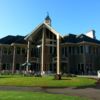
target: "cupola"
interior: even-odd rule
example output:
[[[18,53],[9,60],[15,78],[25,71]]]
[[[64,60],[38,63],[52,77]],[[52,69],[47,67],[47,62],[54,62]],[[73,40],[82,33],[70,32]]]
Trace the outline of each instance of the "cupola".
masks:
[[[48,12],[47,15],[45,19],[45,23],[51,26],[51,17],[50,19]]]

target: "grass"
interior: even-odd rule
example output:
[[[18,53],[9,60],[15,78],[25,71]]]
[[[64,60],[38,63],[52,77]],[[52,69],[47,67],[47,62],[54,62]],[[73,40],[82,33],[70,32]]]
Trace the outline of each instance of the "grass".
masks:
[[[41,78],[42,77],[27,77],[19,75],[1,75],[0,78],[0,85],[11,86],[34,86],[49,87],[78,87],[87,86],[91,86],[95,85],[96,80],[82,77],[63,77],[63,79],[61,80],[54,80],[54,77],[52,76],[45,76]]]
[[[44,93],[30,92],[20,92],[16,91],[18,92],[12,91],[0,91],[0,100],[90,100],[88,99],[75,96],[68,96],[64,95],[50,94]]]

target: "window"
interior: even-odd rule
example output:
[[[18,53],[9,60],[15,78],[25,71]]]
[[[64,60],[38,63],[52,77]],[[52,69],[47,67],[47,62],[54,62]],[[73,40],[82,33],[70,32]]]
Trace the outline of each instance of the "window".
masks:
[[[8,51],[8,55],[12,54],[11,53],[11,48],[9,48]]]
[[[71,54],[71,50],[72,52],[70,45],[69,47],[69,54]]]
[[[79,54],[79,47],[77,47],[77,54]]]
[[[50,39],[53,39],[53,36],[51,32],[50,35]]]
[[[80,46],[80,51],[82,55],[83,53],[83,46]]]
[[[20,68],[20,64],[18,62],[16,65],[16,70],[19,70]]]
[[[93,55],[95,52],[95,48],[93,46],[92,51],[93,49]]]
[[[54,35],[54,40],[56,40],[56,35]]]
[[[97,47],[93,47],[93,54],[98,54],[98,52],[99,52]]]
[[[68,56],[67,53],[67,47],[65,47],[65,56],[67,57]]]
[[[53,44],[56,45],[56,41],[53,41]]]
[[[84,64],[78,64],[78,73],[80,74],[84,74]]]
[[[2,66],[2,70],[6,70],[6,64],[3,64]]]
[[[72,53],[75,54],[75,47],[72,47]]]
[[[81,69],[84,70],[84,64],[81,64]]]
[[[7,70],[10,70],[10,66],[11,68],[10,64],[7,63],[6,66]]]
[[[82,70],[81,69],[81,65],[79,63],[78,65],[78,71]]]
[[[96,48],[96,54],[98,54],[98,48]]]
[[[17,54],[18,54],[22,53],[19,51],[21,51],[20,47],[17,47]]]
[[[25,54],[25,48],[22,48],[22,54]]]
[[[90,45],[89,47],[89,52],[91,55],[91,51],[92,47]]]
[[[47,29],[46,30],[46,37],[49,38],[49,33]]]
[[[66,48],[62,47],[62,55],[65,55],[65,49]]]
[[[7,48],[4,47],[3,50],[4,48],[3,52],[4,50],[4,54],[7,54]]]
[[[85,46],[86,53],[89,53],[89,46]]]
[[[50,45],[50,54],[52,54],[52,47]]]
[[[58,55],[57,54],[56,47],[54,47],[54,56]]]
[[[52,40],[51,42],[50,40],[50,44],[53,44]]]
[[[33,54],[36,54],[35,49],[36,48],[31,48],[31,57],[36,56]]]

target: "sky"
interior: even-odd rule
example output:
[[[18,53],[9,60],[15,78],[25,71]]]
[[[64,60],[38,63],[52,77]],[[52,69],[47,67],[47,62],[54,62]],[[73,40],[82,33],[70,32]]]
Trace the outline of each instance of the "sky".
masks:
[[[47,16],[47,12],[49,12],[49,15],[52,20],[52,27],[63,36],[68,34],[70,33],[80,35],[78,34],[85,33],[93,29],[96,31],[96,36],[100,41],[100,4],[100,0],[0,0],[0,38],[1,38],[8,35],[24,35],[24,36],[28,34],[38,25],[43,22],[44,22],[45,17]]]

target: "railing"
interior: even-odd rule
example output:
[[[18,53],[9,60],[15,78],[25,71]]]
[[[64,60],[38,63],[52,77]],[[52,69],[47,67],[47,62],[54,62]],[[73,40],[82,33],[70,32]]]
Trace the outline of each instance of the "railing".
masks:
[[[40,63],[40,58],[35,57],[31,57],[31,61],[34,62]],[[68,61],[68,57],[61,57],[61,62],[63,62],[67,63]],[[54,62],[52,63],[57,62],[57,57],[53,57],[52,59],[51,57],[51,61]]]
[[[40,63],[38,62],[40,62],[40,58],[35,57],[31,57],[31,61],[34,62]]]
[[[66,62],[67,64],[68,60],[68,57],[61,57],[61,62]],[[53,57],[55,58],[52,58],[52,62],[57,62],[57,57]]]
[[[68,61],[68,57],[62,57],[61,60],[61,62],[63,62],[67,63]]]

